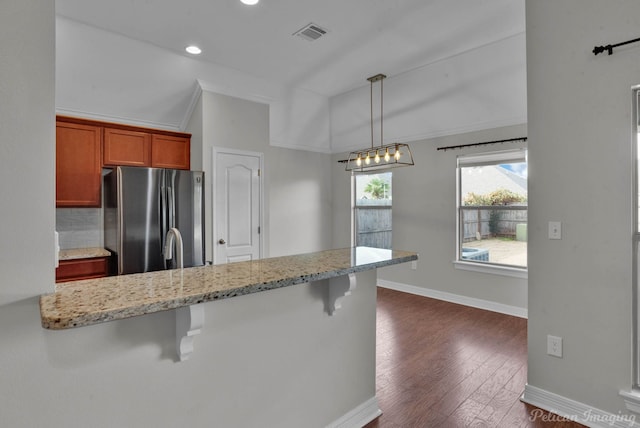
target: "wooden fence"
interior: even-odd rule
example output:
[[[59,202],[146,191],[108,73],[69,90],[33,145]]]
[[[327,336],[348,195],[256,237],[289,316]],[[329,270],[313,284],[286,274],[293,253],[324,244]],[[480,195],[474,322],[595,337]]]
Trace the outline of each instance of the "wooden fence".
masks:
[[[392,208],[389,204],[385,206],[357,206],[355,210],[356,216],[356,245],[388,249],[392,249]]]
[[[527,224],[527,209],[502,209],[480,208],[464,208],[462,211],[462,219],[464,232],[463,241],[468,241],[475,240],[479,234],[483,238],[494,236],[511,237],[515,238],[516,234],[517,225],[522,224]]]

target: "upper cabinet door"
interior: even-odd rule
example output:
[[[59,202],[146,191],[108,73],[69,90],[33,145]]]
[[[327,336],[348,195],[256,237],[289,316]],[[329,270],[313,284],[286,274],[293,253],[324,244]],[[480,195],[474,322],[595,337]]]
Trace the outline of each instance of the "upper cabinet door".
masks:
[[[101,207],[101,165],[102,127],[57,121],[56,126],[56,207]]]
[[[153,134],[152,138],[151,159],[151,165],[154,167],[190,170],[190,137],[173,136],[158,134]]]
[[[151,166],[151,133],[145,132],[104,127],[104,166],[117,166],[117,165],[146,167]]]

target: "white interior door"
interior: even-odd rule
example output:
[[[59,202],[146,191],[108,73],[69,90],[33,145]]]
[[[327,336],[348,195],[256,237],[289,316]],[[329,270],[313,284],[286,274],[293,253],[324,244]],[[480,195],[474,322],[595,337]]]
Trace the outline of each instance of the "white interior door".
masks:
[[[215,150],[214,154],[213,187],[214,194],[213,198],[214,204],[213,214],[214,232],[213,240],[214,250],[214,264],[220,264],[257,259],[261,258],[261,172],[262,154],[234,151],[225,151]]]

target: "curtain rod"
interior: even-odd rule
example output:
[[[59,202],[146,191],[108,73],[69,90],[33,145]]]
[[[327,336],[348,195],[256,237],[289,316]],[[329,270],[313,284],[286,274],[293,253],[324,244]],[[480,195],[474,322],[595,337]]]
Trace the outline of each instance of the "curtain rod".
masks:
[[[605,51],[605,50],[608,51],[608,55],[612,55],[613,51],[614,48],[625,45],[633,43],[640,42],[640,37],[635,39],[615,44],[611,44],[604,46],[595,46],[592,52],[596,55]]]
[[[444,151],[453,149],[457,149],[474,146],[478,146],[494,144],[523,141],[527,141],[527,137],[519,137],[521,138],[516,138],[501,140],[492,141],[466,144],[442,147],[438,147],[437,150],[442,150]]]

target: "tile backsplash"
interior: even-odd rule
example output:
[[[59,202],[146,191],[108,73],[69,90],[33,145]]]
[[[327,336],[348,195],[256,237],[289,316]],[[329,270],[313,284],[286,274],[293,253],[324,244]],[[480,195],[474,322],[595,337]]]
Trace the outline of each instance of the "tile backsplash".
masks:
[[[56,208],[56,229],[59,234],[59,244],[61,249],[100,247],[104,247],[103,230],[103,218],[102,209],[98,208]]]

